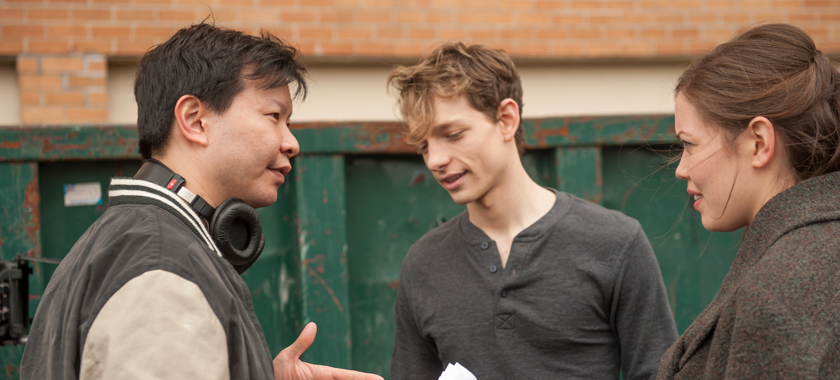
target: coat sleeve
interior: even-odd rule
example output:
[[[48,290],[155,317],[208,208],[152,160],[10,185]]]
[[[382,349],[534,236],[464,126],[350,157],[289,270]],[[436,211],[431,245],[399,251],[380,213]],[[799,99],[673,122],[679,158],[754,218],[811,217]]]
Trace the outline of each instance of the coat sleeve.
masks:
[[[655,379],[661,356],[678,338],[676,326],[669,304],[663,280],[657,260],[645,234],[637,223],[638,232],[625,248],[622,254],[615,286],[612,313],[612,323],[620,344],[621,364],[624,379],[629,380]]]
[[[126,283],[107,301],[92,323],[84,342],[80,370],[80,380],[113,379],[229,379],[228,356],[225,332],[221,323],[197,285],[173,273],[161,270],[154,270],[142,274]]]
[[[433,341],[423,336],[422,331],[416,320],[411,297],[412,292],[409,265],[409,255],[403,262],[400,274],[397,298],[395,308],[395,338],[391,364],[390,378],[394,380],[413,379],[437,379],[442,371],[442,365]]]

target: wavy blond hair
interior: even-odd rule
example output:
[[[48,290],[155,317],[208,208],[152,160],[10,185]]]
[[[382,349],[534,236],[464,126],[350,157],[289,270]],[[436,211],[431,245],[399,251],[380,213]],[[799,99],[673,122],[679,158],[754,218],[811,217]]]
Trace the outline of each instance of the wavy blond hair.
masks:
[[[521,122],[522,108],[522,89],[519,76],[511,59],[503,50],[495,49],[482,45],[467,45],[461,42],[450,42],[439,47],[423,57],[416,66],[398,66],[390,74],[387,81],[389,90],[393,88],[398,93],[398,106],[404,120],[410,126],[407,136],[407,141],[412,144],[419,144],[425,137],[435,116],[433,97],[452,98],[464,94],[471,105],[494,121],[498,121],[498,107],[503,100],[509,98],[515,101],[519,107],[520,124],[515,135],[515,141],[520,154],[524,151],[524,134]]]

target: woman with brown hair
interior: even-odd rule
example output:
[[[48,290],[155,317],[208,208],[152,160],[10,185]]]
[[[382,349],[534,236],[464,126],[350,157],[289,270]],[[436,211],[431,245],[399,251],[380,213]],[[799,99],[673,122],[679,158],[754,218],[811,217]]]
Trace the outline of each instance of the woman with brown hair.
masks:
[[[840,172],[840,88],[840,74],[804,31],[785,24],[767,24],[748,30],[694,62],[681,77],[676,88],[675,129],[684,149],[675,175],[686,182],[694,207],[701,215],[703,226],[712,231],[732,231],[747,226],[741,248],[716,298],[662,357],[657,379],[758,379],[781,378],[814,379],[840,378]]]

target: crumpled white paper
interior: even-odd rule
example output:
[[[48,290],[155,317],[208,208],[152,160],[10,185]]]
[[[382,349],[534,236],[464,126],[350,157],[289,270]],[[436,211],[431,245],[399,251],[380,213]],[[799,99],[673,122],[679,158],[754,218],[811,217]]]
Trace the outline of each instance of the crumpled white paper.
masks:
[[[449,363],[444,371],[443,371],[438,380],[477,380],[477,378],[468,370],[457,362],[454,365]]]

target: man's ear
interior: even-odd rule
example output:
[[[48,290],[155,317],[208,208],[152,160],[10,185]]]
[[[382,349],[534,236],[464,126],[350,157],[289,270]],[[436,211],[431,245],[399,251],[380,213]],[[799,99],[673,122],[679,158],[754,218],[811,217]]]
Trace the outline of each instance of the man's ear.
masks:
[[[514,139],[516,132],[520,126],[519,106],[515,101],[509,98],[505,98],[500,104],[498,108],[498,119],[501,126],[501,131],[506,142],[511,141]]]
[[[752,119],[745,131],[745,136],[748,145],[747,148],[751,156],[751,165],[755,168],[761,168],[766,167],[777,153],[776,147],[777,137],[775,129],[772,123],[766,117],[760,116]]]
[[[178,132],[187,140],[205,147],[208,145],[208,141],[207,132],[204,125],[204,119],[210,112],[208,108],[196,97],[192,95],[183,95],[177,102],[174,110]]]

